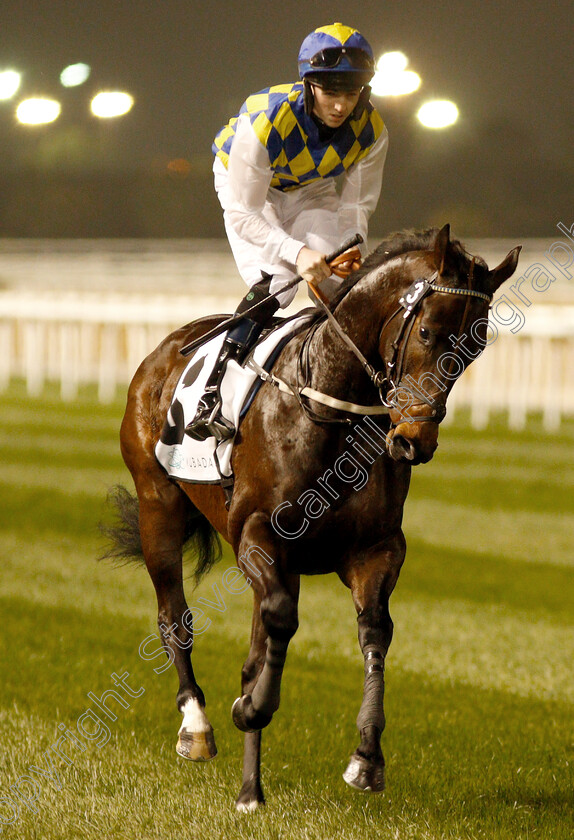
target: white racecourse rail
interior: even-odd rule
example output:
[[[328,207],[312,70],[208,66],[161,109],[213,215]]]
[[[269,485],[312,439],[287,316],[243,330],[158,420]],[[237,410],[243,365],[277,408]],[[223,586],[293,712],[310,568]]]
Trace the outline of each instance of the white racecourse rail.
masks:
[[[74,400],[81,385],[96,382],[100,401],[109,402],[127,385],[140,362],[170,331],[195,318],[216,312],[232,312],[245,290],[223,241],[31,241],[0,240],[0,389],[5,389],[13,378],[24,378],[29,394],[40,398],[46,381],[59,381],[62,400]],[[497,335],[485,352],[458,381],[449,400],[448,423],[459,408],[469,408],[474,428],[485,428],[493,412],[505,411],[511,428],[523,428],[530,413],[540,412],[547,431],[558,430],[563,417],[574,416],[574,281],[554,270],[555,280],[551,280],[553,266],[545,257],[554,239],[526,241],[516,276],[498,294],[506,294],[490,318]],[[497,264],[517,241],[484,240],[468,243],[469,251],[483,255],[491,266]],[[547,268],[546,285],[538,272],[538,287],[523,281],[514,294],[510,288],[533,264]],[[302,289],[288,313],[309,304]]]

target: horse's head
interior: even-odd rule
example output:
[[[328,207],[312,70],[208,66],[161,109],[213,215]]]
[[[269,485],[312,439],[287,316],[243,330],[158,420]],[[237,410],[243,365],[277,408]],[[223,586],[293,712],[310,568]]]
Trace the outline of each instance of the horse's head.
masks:
[[[447,397],[456,380],[486,345],[489,305],[493,295],[500,285],[513,274],[517,265],[520,246],[514,248],[496,268],[490,271],[482,258],[470,256],[458,241],[450,239],[449,224],[438,231],[427,232],[429,247],[425,250],[403,251],[396,273],[397,281],[396,300],[383,324],[379,339],[379,354],[385,366],[380,377],[381,394],[389,409],[392,426],[388,436],[390,457],[415,464],[430,461],[437,445],[439,424],[445,415]]]

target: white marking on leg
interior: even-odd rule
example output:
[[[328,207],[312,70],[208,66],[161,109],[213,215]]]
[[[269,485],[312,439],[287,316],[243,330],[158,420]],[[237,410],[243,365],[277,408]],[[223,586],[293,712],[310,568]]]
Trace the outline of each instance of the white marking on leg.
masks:
[[[185,730],[196,733],[201,732],[209,732],[212,728],[203,708],[199,703],[197,699],[191,698],[185,702],[181,710],[183,717],[183,721],[179,732]]]
[[[253,800],[248,803],[238,803],[236,806],[237,811],[241,813],[250,813],[255,811],[259,808],[260,803],[255,800]]]

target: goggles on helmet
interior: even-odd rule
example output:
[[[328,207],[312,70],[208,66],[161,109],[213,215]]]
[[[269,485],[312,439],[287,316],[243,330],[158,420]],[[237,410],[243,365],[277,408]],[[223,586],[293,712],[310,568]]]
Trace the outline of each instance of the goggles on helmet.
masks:
[[[339,47],[335,46],[322,49],[309,59],[310,68],[333,69],[339,67],[341,63],[350,65],[353,70],[365,71],[373,73],[375,68],[373,59],[362,49],[358,47]]]

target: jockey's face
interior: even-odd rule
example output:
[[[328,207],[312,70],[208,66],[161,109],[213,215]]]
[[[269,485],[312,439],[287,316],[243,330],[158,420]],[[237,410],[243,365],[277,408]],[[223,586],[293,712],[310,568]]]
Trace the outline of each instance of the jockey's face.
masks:
[[[357,104],[361,92],[361,88],[350,90],[331,90],[312,85],[314,98],[314,102],[313,113],[326,125],[331,128],[338,128],[351,115]]]

